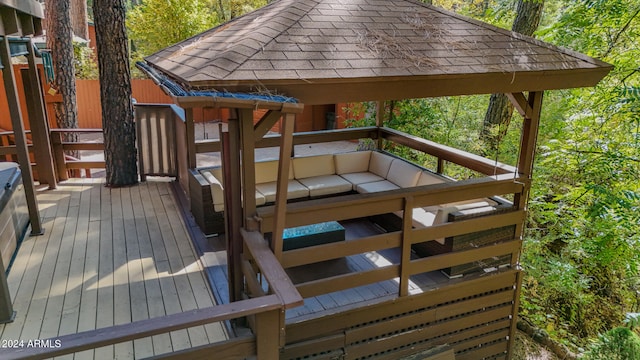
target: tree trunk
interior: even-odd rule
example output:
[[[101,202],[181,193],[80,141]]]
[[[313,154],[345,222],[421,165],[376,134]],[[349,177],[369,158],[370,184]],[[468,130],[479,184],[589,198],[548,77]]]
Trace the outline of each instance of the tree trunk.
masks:
[[[76,36],[80,37],[86,40],[89,40],[89,37],[87,23],[88,14],[87,9],[87,4],[86,0],[71,0],[71,25],[73,32]]]
[[[506,133],[513,114],[513,106],[505,94],[492,94],[488,108],[484,119],[482,132],[481,136],[491,150],[496,150],[498,145]],[[537,28],[541,19],[544,5],[544,0],[518,0],[516,17],[512,26],[513,31],[529,36],[533,35]],[[494,130],[497,126],[498,130]]]
[[[54,104],[56,121],[57,127],[71,129],[78,128],[78,122],[76,98],[76,89],[74,59],[70,13],[70,0],[47,0],[46,6],[47,16],[47,46],[51,51],[55,76],[54,85],[55,89],[60,92],[63,102]],[[64,141],[71,142],[77,141],[77,134],[71,133],[65,133],[64,137]],[[71,151],[66,154],[79,158],[78,152]]]
[[[104,135],[106,171],[106,185],[115,187],[131,185],[138,182],[137,163],[137,155],[135,146],[136,138],[131,97],[131,84],[128,54],[128,42],[125,25],[125,0],[94,0],[94,9],[100,83],[100,88]]]

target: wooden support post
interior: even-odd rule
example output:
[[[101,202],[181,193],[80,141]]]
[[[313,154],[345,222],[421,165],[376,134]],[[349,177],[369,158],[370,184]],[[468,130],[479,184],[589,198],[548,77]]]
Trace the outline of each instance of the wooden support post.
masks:
[[[35,54],[33,46],[28,45],[29,53],[27,56],[29,67],[25,72],[29,75],[22,78],[27,80],[24,84],[28,110],[34,147],[34,153],[39,177],[41,182],[48,184],[50,189],[55,189],[57,185],[50,140],[49,137],[49,124],[46,114],[44,98],[42,91],[41,82],[35,59]]]
[[[523,275],[522,271],[518,271],[516,278],[516,285],[514,293],[513,307],[509,337],[509,344],[507,350],[507,359],[513,358],[514,352],[515,338],[517,331],[518,314],[520,298],[521,294],[522,280]]]
[[[6,95],[13,127],[18,159],[20,165],[31,225],[31,235],[40,235],[44,233],[42,227],[35,190],[30,160],[24,128],[22,115],[15,80],[15,75],[11,63],[9,39],[4,36],[1,41],[0,52],[0,61],[6,65],[2,71]]]
[[[68,172],[66,166],[66,161],[63,147],[62,143],[63,141],[61,132],[51,132],[51,142],[53,151],[54,161],[55,166],[59,182],[69,179]]]
[[[278,328],[280,323],[279,318],[279,310],[273,310],[257,314],[256,315],[256,340],[257,360],[275,360],[279,359],[280,329]]]
[[[376,125],[378,128],[378,134],[376,142],[376,148],[380,150],[381,148],[382,150],[383,142],[383,138],[380,133],[379,129],[384,126],[384,111],[385,105],[384,107],[385,102],[383,101],[379,101],[375,104],[377,105],[376,110]]]
[[[411,250],[411,237],[413,213],[413,197],[409,196],[404,199],[403,223],[402,234],[402,245],[400,282],[399,285],[400,287],[399,296],[409,296],[409,274]]]
[[[241,166],[242,164],[242,175],[243,209],[243,218],[245,228],[246,226],[246,219],[251,218],[256,214],[256,207],[255,188],[256,184],[255,179],[255,144],[253,118],[253,113],[252,109],[241,109],[239,112],[239,119],[241,139],[242,157]]]
[[[243,214],[241,198],[240,180],[240,155],[238,150],[240,147],[240,131],[237,116],[237,112],[234,108],[230,110],[231,115],[228,124],[228,132],[220,134],[222,143],[222,157],[223,182],[225,190],[224,210],[227,239],[227,255],[229,278],[229,290],[230,302],[238,301],[242,299],[242,295],[243,279],[241,267],[241,254],[243,247],[243,241],[240,232],[243,220],[242,216]]]
[[[281,262],[283,247],[283,233],[286,222],[287,194],[288,190],[288,177],[291,160],[289,155],[293,146],[293,133],[295,118],[295,114],[286,114],[283,119],[281,140],[278,167],[278,173],[273,225],[272,240],[272,249],[276,258]]]
[[[197,165],[196,156],[195,136],[194,127],[194,123],[193,108],[186,108],[185,111],[186,138],[187,144],[187,151],[188,167],[191,169],[195,169]]]

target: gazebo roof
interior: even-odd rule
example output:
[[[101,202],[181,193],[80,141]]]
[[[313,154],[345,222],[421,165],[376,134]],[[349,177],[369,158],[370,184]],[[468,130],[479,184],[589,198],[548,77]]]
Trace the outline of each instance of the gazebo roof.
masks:
[[[146,58],[146,62],[190,90],[213,89],[231,91],[264,91],[294,97],[307,104],[314,104],[350,101],[379,100],[504,92],[536,91],[554,89],[593,86],[611,70],[610,65],[595,59],[412,0],[278,0],[260,9],[158,52]]]

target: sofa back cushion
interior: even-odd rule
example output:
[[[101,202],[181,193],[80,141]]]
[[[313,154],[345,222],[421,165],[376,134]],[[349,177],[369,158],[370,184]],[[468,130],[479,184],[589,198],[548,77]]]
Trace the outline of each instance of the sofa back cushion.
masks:
[[[372,152],[371,154],[369,166],[369,172],[371,172],[386,179],[388,174],[391,163],[393,160],[393,158],[387,155],[380,153],[376,152]]]
[[[279,160],[268,160],[268,161],[255,162],[255,172],[256,184],[266,183],[273,182],[277,181],[278,169]],[[288,179],[290,180],[293,179],[293,166],[290,166]]]
[[[329,154],[325,155],[313,156],[294,158],[292,159],[293,163],[294,174],[296,179],[327,175],[335,175],[335,167],[333,158],[334,154]]]
[[[432,173],[428,171],[422,171],[418,180],[417,185],[418,186],[430,185],[442,183],[446,182],[445,178],[439,176]]]
[[[352,152],[336,154],[334,156],[336,174],[339,175],[353,173],[360,173],[368,171],[371,154],[371,151],[355,151],[357,152]]]
[[[399,159],[394,159],[391,164],[388,172],[387,179],[388,180],[402,188],[404,188],[416,186],[419,177],[422,171],[417,167],[403,160]]]

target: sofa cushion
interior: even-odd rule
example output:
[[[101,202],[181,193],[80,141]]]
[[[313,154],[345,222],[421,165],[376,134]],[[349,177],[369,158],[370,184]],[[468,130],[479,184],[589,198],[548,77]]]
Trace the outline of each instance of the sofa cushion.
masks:
[[[399,189],[400,187],[393,183],[386,180],[381,181],[366,183],[357,185],[356,192],[363,193],[368,193],[384,191]]]
[[[435,184],[443,183],[447,182],[446,178],[437,175],[432,173],[429,171],[422,171],[418,179],[416,186],[432,185]]]
[[[326,175],[322,176],[317,176],[308,178],[304,178],[297,180],[302,184],[309,189],[310,196],[319,196],[342,193],[351,191],[353,188],[352,184],[338,175]]]
[[[268,160],[268,161],[255,162],[255,174],[256,184],[272,182],[277,181],[278,169],[279,160]],[[288,177],[290,180],[294,178],[293,166],[290,166],[289,171]]]
[[[340,153],[334,155],[335,169],[337,175],[340,175],[352,173],[362,173],[368,171],[371,154],[371,151],[355,151],[357,152]]]
[[[373,173],[381,177],[386,179],[388,174],[391,163],[393,160],[393,158],[387,155],[377,152],[372,152],[370,158],[369,169],[368,167],[369,172]]]
[[[375,174],[368,172],[362,172],[358,173],[353,173],[343,174],[339,176],[350,182],[353,186],[353,190],[357,190],[357,185],[365,183],[381,181],[385,180],[385,179]]]
[[[392,182],[402,188],[414,187],[417,183],[419,177],[422,171],[417,167],[403,160],[399,159],[394,159],[391,164],[386,179]]]
[[[287,199],[294,199],[301,198],[309,196],[309,189],[296,180],[289,180],[288,184]],[[265,202],[273,202],[275,201],[277,182],[269,182],[269,183],[256,184],[256,190],[260,192],[265,198]]]
[[[427,227],[432,226],[435,218],[435,213],[427,211],[422,208],[414,208],[412,216],[412,226],[418,229]],[[400,210],[393,213],[402,219],[404,211]]]
[[[317,156],[301,157],[292,159],[295,179],[299,179],[312,177],[326,175],[335,175],[335,167],[333,158],[333,154],[326,154]]]
[[[224,208],[224,195],[223,190],[222,181],[213,174],[211,170],[202,170],[201,172],[202,176],[206,179],[209,184],[212,197],[213,204],[216,211],[222,211]]]

